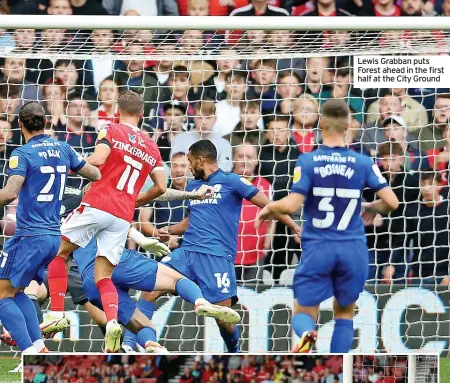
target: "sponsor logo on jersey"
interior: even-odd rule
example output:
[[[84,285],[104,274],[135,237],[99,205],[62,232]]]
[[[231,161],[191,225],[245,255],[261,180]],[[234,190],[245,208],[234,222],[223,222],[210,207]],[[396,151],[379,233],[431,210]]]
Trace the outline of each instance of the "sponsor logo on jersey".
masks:
[[[247,179],[243,177],[240,178],[241,182],[242,182],[247,185],[252,185],[252,183]]]
[[[136,144],[136,135],[133,135],[129,134],[128,137],[129,137],[129,141],[134,144]]]
[[[218,184],[214,185],[213,190],[214,188],[214,192],[219,192],[221,189],[221,184]]]
[[[298,183],[300,181],[301,177],[301,168],[302,167],[299,166],[295,167],[293,175],[293,181],[294,183]]]
[[[19,163],[19,157],[17,156],[11,156],[9,162],[9,167],[12,169],[14,169],[18,167]]]

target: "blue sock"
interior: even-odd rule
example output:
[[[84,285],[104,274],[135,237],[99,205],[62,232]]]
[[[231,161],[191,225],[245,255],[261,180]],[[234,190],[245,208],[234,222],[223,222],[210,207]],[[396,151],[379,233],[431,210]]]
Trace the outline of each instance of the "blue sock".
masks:
[[[16,342],[19,347],[22,351],[26,350],[28,348],[33,346],[30,336],[28,333],[27,327],[24,316],[19,308],[12,298],[5,298],[0,300],[0,320],[5,328],[9,331],[12,337]]]
[[[292,327],[297,335],[301,337],[305,331],[309,331],[317,329],[316,328],[316,323],[314,319],[309,315],[304,313],[298,313],[293,316],[291,323]]]
[[[138,342],[140,346],[144,348],[147,341],[151,341],[156,342],[156,330],[150,327],[146,327],[139,330],[139,331],[136,336],[137,342]]]
[[[203,295],[198,285],[197,285],[192,281],[185,278],[181,278],[176,284],[176,290],[180,297],[184,300],[195,305],[195,301],[200,298],[203,298]]]
[[[232,353],[238,353],[239,351],[239,338],[240,336],[238,327],[235,324],[233,333],[229,333],[225,328],[219,327],[220,331],[220,333],[225,343],[227,348],[227,352]]]
[[[330,353],[348,353],[352,347],[354,334],[353,321],[346,319],[336,319],[333,333],[331,341]]]
[[[37,340],[42,339],[38,318],[36,312],[35,306],[27,295],[22,291],[18,292],[14,298],[14,301],[21,311],[25,320],[29,336],[32,342],[34,342]]]
[[[155,303],[144,300],[145,299],[140,298],[137,303],[137,308],[146,316],[151,320],[154,312],[156,309],[156,307]],[[136,335],[127,329],[124,336],[123,344],[130,346],[135,351],[137,342]]]

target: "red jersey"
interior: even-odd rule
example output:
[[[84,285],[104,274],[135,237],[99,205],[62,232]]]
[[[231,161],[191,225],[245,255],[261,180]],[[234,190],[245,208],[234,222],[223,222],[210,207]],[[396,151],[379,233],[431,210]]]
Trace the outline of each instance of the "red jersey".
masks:
[[[99,168],[102,176],[100,181],[94,182],[84,197],[82,201],[94,208],[107,212],[131,223],[134,214],[136,199],[144,184],[148,175],[163,168],[163,164],[159,149],[155,142],[137,128],[127,124],[111,124],[98,133],[97,143],[107,144],[112,149],[104,165]]]

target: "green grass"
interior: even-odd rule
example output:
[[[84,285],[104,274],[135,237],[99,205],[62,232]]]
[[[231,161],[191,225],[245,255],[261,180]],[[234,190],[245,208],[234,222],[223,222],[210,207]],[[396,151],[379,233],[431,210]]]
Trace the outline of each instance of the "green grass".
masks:
[[[441,358],[440,361],[440,377],[439,382],[442,383],[450,383],[450,358]]]
[[[7,371],[14,369],[18,364],[20,360],[19,358],[5,357],[1,357],[0,360],[0,382],[16,382],[18,383],[22,381],[22,374],[20,373],[10,373]]]

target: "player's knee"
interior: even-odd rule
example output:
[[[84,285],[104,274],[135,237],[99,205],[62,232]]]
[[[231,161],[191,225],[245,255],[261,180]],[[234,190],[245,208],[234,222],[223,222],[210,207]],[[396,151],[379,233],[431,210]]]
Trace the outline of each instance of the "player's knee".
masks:
[[[5,286],[0,289],[0,300],[3,299],[10,298],[14,298],[14,297],[16,293],[16,289],[15,289],[11,286]]]
[[[333,306],[334,318],[337,319],[353,319],[354,315],[355,305],[355,303],[347,304],[341,302],[340,304],[335,298]]]
[[[139,298],[149,302],[156,303],[156,301],[157,299],[165,294],[165,292],[157,291],[155,291],[151,292],[142,292]]]

